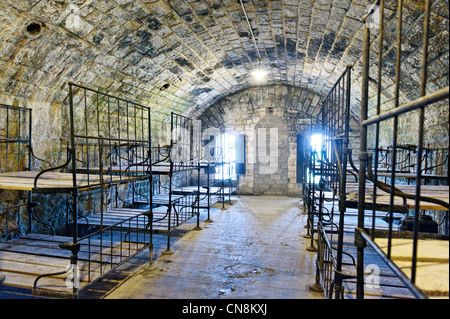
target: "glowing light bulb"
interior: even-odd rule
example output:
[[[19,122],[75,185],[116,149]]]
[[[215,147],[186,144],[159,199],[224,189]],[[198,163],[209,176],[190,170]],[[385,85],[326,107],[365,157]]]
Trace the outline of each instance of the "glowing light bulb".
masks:
[[[266,81],[267,73],[268,75],[267,71],[260,68],[256,69],[251,73],[256,83],[262,83]]]

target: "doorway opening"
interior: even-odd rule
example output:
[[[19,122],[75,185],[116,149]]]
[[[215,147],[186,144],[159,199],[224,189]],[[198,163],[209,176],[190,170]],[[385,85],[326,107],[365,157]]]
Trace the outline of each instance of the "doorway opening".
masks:
[[[218,145],[222,145],[222,150],[221,154],[218,154],[218,162],[223,164],[216,166],[215,175],[215,179],[227,179],[236,180],[236,136],[228,133],[220,134],[218,141]]]
[[[322,150],[323,138],[322,134],[320,133],[316,133],[311,135],[310,140],[310,145],[313,156],[315,156],[316,161],[313,162],[317,163],[317,159],[320,159],[320,155]],[[307,179],[308,183],[313,177],[313,183],[317,185],[320,181],[320,176],[314,174],[310,172],[309,167],[307,170]]]

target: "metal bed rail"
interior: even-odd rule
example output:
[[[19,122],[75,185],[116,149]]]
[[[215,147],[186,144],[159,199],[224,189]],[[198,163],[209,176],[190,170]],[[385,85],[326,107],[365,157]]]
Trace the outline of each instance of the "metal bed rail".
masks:
[[[66,243],[59,245],[61,249],[71,251],[70,263],[75,269],[79,260],[87,259],[87,268],[83,268],[87,273],[87,282],[91,282],[104,274],[107,268],[112,269],[137,252],[151,245],[152,213],[152,206],[143,214],[147,221],[142,226],[142,214],[121,221],[112,226],[105,227],[103,223],[103,214],[108,206],[106,190],[120,183],[129,183],[135,181],[150,181],[151,177],[149,173],[142,173],[132,169],[136,166],[146,164],[152,167],[149,159],[151,142],[151,127],[150,108],[69,82],[69,107],[67,113],[69,129],[63,143],[68,145],[66,162],[58,167],[52,167],[41,170],[35,178],[33,191],[28,191],[28,202],[24,205],[18,205],[2,210],[2,215],[9,220],[11,210],[17,211],[26,206],[30,212],[28,232],[31,232],[31,219],[36,220],[31,208],[36,204],[31,202],[32,193],[38,192],[47,193],[67,193],[71,199],[67,200],[68,211],[67,222],[69,236]],[[32,148],[31,143],[31,109],[6,106],[1,104],[0,112],[6,112],[5,117],[0,117],[0,125],[3,125],[3,118],[7,119],[0,135],[1,140],[0,147],[4,145],[10,150],[13,143],[29,145],[23,152],[28,152],[27,164],[18,159],[19,166],[13,171],[31,169]],[[85,237],[80,238],[78,220],[83,209],[80,200],[84,190],[87,194],[92,190],[97,190],[99,204],[95,210],[101,217],[100,229]],[[45,187],[45,183],[38,183],[43,174],[66,169],[72,176],[72,186],[56,187]],[[112,172],[112,164],[119,164],[120,161],[127,165],[124,172]],[[10,120],[29,118],[25,125],[19,124],[12,126]],[[40,278],[51,276],[55,274],[45,274],[37,278],[34,286],[37,293],[37,283]],[[101,245],[91,243],[98,237]],[[79,287],[73,286],[73,293],[77,293]],[[151,182],[148,194],[151,202]],[[91,272],[91,265],[95,265],[95,269]],[[19,151],[20,159],[24,158]],[[14,111],[20,114],[14,116]],[[26,117],[20,112],[26,112]],[[12,155],[18,155],[15,150]],[[145,233],[149,229],[150,235]],[[144,239],[139,238],[143,235]]]
[[[110,138],[79,136],[75,136],[75,153],[77,154],[76,163],[76,171],[87,175],[88,183],[90,177],[103,174],[109,183],[116,181],[124,182],[136,180],[136,178],[144,178],[150,175],[151,164],[149,155],[150,145],[150,141],[138,141]],[[142,166],[149,167],[143,171]],[[121,148],[126,149],[121,151]]]
[[[143,166],[152,165],[149,171],[151,173],[149,182],[151,186],[151,196],[142,196],[142,188],[148,187],[140,183],[136,183],[137,186],[133,192],[133,201],[132,205],[143,205],[152,209],[162,205],[167,208],[166,213],[153,219],[153,223],[156,225],[161,222],[167,223],[165,227],[167,234],[167,248],[162,254],[170,254],[174,253],[170,249],[171,231],[193,217],[197,216],[197,225],[196,229],[201,229],[199,225],[200,173],[200,137],[201,131],[199,127],[199,121],[195,121],[182,115],[172,112],[170,119],[170,144],[166,146],[151,146],[149,154],[149,161],[140,164]],[[180,195],[176,194],[176,190],[181,185],[177,185],[177,178],[181,174],[188,174],[193,171],[197,171],[197,189],[185,195]],[[166,180],[162,180],[162,176],[166,176]]]
[[[431,175],[441,176],[443,178],[448,175],[446,164],[448,160],[448,148],[439,148],[423,147],[421,157],[422,176]],[[416,173],[417,155],[417,145],[409,144],[397,144],[396,164],[395,171],[402,173]],[[375,151],[378,151],[378,161],[376,164],[380,171],[388,172],[392,171],[393,146],[389,145],[388,147],[380,147],[376,150],[372,148],[368,150],[375,159]]]
[[[338,273],[336,272],[338,259],[337,261],[336,249],[328,237],[324,226],[328,225],[331,226],[331,234],[333,230],[333,228],[338,226],[331,223],[321,222],[318,225],[318,241],[317,239],[318,251],[316,265],[316,282],[312,289],[319,291],[323,291],[325,298],[332,299],[343,299],[344,297],[344,289],[336,289],[336,283],[343,284],[346,279],[354,278],[354,275],[350,274],[345,274],[342,270]]]

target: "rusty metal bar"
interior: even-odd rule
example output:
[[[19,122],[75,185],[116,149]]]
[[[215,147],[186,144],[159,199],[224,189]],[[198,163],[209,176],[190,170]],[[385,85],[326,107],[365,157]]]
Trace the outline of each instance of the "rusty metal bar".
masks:
[[[367,128],[361,124],[360,137],[360,147],[359,158],[360,162],[359,173],[358,212],[358,228],[363,230],[364,226],[365,201],[366,183],[366,169],[368,160],[367,145]],[[366,120],[368,116],[368,101],[369,79],[370,46],[370,31],[366,22],[371,13],[369,13],[363,17],[364,27],[363,50],[362,90],[361,109],[361,120],[362,122]],[[358,237],[358,233],[355,229],[355,244],[357,248],[357,284],[356,295],[358,299],[364,299],[364,252],[365,242]]]
[[[378,64],[377,87],[377,92],[376,113],[378,116],[381,112],[381,108],[382,74],[383,46],[384,36],[384,23],[385,1],[381,0],[379,10],[380,10],[379,31],[379,41]],[[379,148],[379,143],[380,127],[379,123],[376,123],[375,131],[375,135],[374,164],[374,179],[377,180],[378,178]],[[375,227],[375,222],[377,190],[376,183],[373,186],[373,199],[374,203],[372,213],[372,239]]]
[[[411,281],[414,285],[416,281],[416,273],[418,250],[419,219],[420,211],[421,178],[421,171],[423,144],[424,139],[423,135],[424,131],[424,107],[419,108],[419,124],[417,153],[416,182],[416,188],[415,192],[417,196],[415,200],[414,232],[413,247],[412,258]],[[420,96],[422,97],[426,95],[427,72],[428,49],[429,39],[430,19],[431,1],[429,0],[425,0],[424,34],[423,35],[423,58],[422,62],[421,85]]]
[[[449,88],[448,86],[435,92],[419,98],[413,101],[404,104],[396,109],[394,109],[384,112],[381,114],[362,121],[361,124],[362,126],[366,127],[373,124],[378,123],[402,114],[419,109],[422,107],[441,101],[445,99],[449,98]]]

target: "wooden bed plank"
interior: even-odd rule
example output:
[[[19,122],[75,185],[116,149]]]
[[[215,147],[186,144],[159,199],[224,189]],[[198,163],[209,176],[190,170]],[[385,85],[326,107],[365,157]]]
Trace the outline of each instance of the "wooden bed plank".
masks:
[[[227,195],[231,194],[235,191],[233,190],[230,192],[229,186],[224,186],[223,188],[221,187],[210,187],[210,195],[219,195],[217,194],[223,195],[221,194]],[[185,186],[183,187],[177,188],[172,191],[174,192],[178,192],[182,193],[187,194],[191,193],[195,191],[199,191],[197,186]],[[206,194],[208,193],[207,188],[206,186],[201,186],[200,189],[200,193],[202,194]]]
[[[448,176],[432,174],[422,174],[421,177],[422,179],[439,180],[444,180],[448,178]],[[416,175],[415,173],[401,172],[396,172],[395,174],[396,178],[407,178],[416,179]],[[391,177],[391,172],[382,172],[377,174],[378,177]]]
[[[449,203],[449,186],[445,185],[441,186],[429,185],[421,185],[421,195],[424,196],[439,199],[445,202]],[[358,201],[359,187],[357,183],[348,183],[346,187],[347,199],[350,202]],[[390,194],[380,189],[377,189],[376,203],[382,205],[389,205],[390,199]],[[424,201],[420,201],[420,209],[435,210],[448,210],[448,209],[438,204]],[[394,185],[403,192],[411,195],[415,195],[415,185]],[[373,203],[373,184],[366,184],[366,203]],[[396,196],[394,198],[394,204],[398,206],[403,206],[403,198]],[[407,199],[406,202],[409,209],[415,209],[415,200],[411,199]]]
[[[39,172],[37,171],[23,171],[19,172],[0,173],[0,189],[17,190],[21,190],[30,191],[34,189],[34,180]],[[64,189],[73,188],[73,175],[69,173],[48,172],[40,176],[37,184],[37,188],[50,189]],[[100,177],[97,175],[93,175],[81,174],[77,174],[77,187],[82,189],[90,187],[96,184],[100,183]],[[103,176],[103,180],[107,182],[116,182],[114,183],[126,182],[119,176],[111,175]]]
[[[444,240],[422,239],[418,241],[417,273],[416,285],[425,292],[431,295],[448,295],[449,291],[449,240]],[[409,277],[411,273],[411,267],[413,240],[402,238],[392,238],[392,247],[391,258],[402,271]],[[385,253],[387,250],[387,238],[375,238],[375,242]]]

